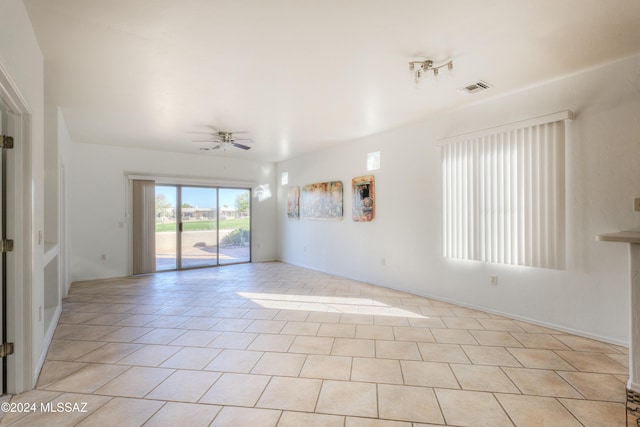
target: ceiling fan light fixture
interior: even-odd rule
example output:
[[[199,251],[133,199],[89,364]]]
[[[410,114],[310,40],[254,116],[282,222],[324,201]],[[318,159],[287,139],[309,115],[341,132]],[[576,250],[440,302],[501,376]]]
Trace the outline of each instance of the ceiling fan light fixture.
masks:
[[[191,142],[202,143],[215,144],[215,146],[203,146],[199,147],[199,151],[208,151],[217,150],[226,151],[228,147],[233,147],[245,150],[251,149],[251,147],[238,142],[240,141],[248,143],[253,143],[253,140],[246,138],[237,139],[233,137],[234,132],[226,131],[218,131],[214,129],[214,132],[192,132],[190,133],[206,134],[210,136],[210,139],[202,140],[195,140]],[[248,133],[244,131],[239,131],[236,133]]]

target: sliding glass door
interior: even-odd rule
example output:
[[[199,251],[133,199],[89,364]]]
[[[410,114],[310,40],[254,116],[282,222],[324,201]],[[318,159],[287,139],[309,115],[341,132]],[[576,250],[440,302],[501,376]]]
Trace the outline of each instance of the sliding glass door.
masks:
[[[180,226],[181,268],[187,268],[218,265],[217,212],[217,189],[205,187],[180,187],[181,195],[180,201],[181,219]]]
[[[250,262],[250,190],[199,186],[165,185],[156,186],[156,271],[194,268],[244,262]]]
[[[155,229],[156,271],[170,270],[174,270],[178,268],[177,259],[178,252],[177,247],[177,187],[166,185],[156,185],[155,190]]]
[[[221,203],[219,210],[220,214],[219,223],[219,263],[224,264],[250,261],[250,190],[246,189],[227,189],[221,188],[219,191]]]

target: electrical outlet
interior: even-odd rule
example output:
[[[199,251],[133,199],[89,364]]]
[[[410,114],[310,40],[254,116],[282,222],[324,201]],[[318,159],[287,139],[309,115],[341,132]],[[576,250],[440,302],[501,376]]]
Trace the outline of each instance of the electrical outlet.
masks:
[[[634,211],[636,212],[640,212],[640,197],[634,199]]]
[[[490,277],[490,281],[491,285],[497,285],[498,283],[498,275],[494,274],[491,274]]]

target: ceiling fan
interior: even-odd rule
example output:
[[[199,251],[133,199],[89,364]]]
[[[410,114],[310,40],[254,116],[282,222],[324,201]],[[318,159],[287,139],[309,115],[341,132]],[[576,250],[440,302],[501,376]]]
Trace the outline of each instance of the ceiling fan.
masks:
[[[252,147],[243,144],[249,143],[253,143],[253,140],[246,138],[235,138],[233,133],[248,133],[244,131],[229,132],[225,131],[216,131],[214,132],[190,132],[193,133],[209,135],[208,139],[200,140],[194,140],[195,143],[213,143],[213,146],[201,146],[199,151],[208,151],[220,149],[224,151],[230,146],[242,149],[243,150],[248,150]]]

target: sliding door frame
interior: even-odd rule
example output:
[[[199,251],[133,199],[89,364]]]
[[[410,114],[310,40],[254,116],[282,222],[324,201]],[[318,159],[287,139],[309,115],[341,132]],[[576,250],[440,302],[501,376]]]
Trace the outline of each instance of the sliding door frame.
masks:
[[[252,217],[253,211],[253,193],[256,183],[248,181],[237,181],[202,178],[192,178],[125,173],[127,180],[126,196],[127,200],[127,211],[125,215],[127,219],[129,240],[128,245],[128,274],[133,276],[133,228],[130,220],[133,202],[132,195],[133,180],[155,180],[155,185],[172,186],[176,187],[176,232],[177,236],[176,243],[176,269],[157,270],[155,273],[170,272],[203,268],[208,268],[239,264],[252,263],[253,221]],[[199,187],[216,189],[217,204],[220,205],[219,194],[221,189],[247,190],[249,194],[249,228],[250,232],[249,249],[249,261],[243,261],[220,264],[219,233],[217,236],[217,243],[216,264],[183,268],[181,258],[181,233],[178,229],[181,222],[181,191],[181,187]],[[219,214],[216,214],[216,230],[219,232]]]

